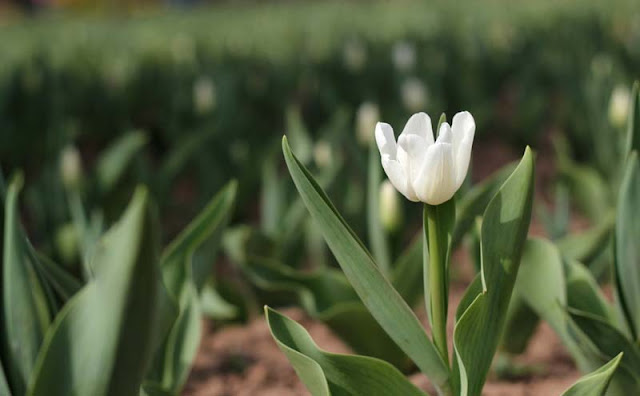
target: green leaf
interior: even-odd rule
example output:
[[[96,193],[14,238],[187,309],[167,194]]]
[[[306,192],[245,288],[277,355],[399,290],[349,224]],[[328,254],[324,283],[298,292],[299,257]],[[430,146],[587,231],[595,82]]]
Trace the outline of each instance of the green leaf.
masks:
[[[568,329],[567,319],[564,308],[567,304],[567,289],[563,262],[559,251],[549,240],[534,238],[527,241],[524,248],[519,272],[513,293],[523,300],[536,314],[550,325],[562,341],[580,368],[584,369],[589,367],[587,358],[582,353]]]
[[[638,153],[633,151],[628,159],[618,198],[617,215],[615,230],[615,267],[617,283],[617,296],[629,325],[634,339],[639,340],[640,334],[640,223],[637,218],[640,211],[640,164],[638,160]]]
[[[164,305],[168,308],[159,311],[160,323],[167,323],[170,329],[154,362],[154,366],[150,378],[162,384],[164,388],[178,392],[186,380],[200,341],[200,323],[201,309],[199,299],[199,290],[206,281],[213,267],[215,252],[220,244],[223,232],[230,218],[237,190],[237,184],[234,180],[228,184],[211,200],[203,210],[164,251],[161,260],[161,265],[163,280],[170,297],[166,299],[178,303],[178,312],[174,311],[169,303]]]
[[[595,371],[582,377],[573,385],[569,389],[563,393],[563,396],[600,396],[604,395],[622,358],[623,353],[620,353],[607,363]]]
[[[322,232],[330,248],[351,284],[371,313],[381,326],[398,345],[436,385],[442,388],[448,387],[449,373],[433,344],[427,336],[419,321],[406,303],[380,271],[373,259],[360,240],[345,222],[329,199],[306,169],[295,157],[291,151],[285,137],[283,141],[283,151],[287,165],[296,186],[306,206]]]
[[[483,218],[481,237],[482,251],[481,293],[477,295],[477,288],[470,288],[470,295],[464,299],[473,301],[459,318],[454,331],[454,373],[459,373],[456,386],[461,395],[479,395],[483,386],[502,332],[509,304],[530,222],[534,183],[534,161],[531,150],[527,148],[520,163],[488,205]]]
[[[2,395],[11,396],[11,392],[8,383],[4,368],[1,361],[0,362],[0,394]]]
[[[611,206],[611,200],[609,194],[609,188],[606,182],[594,168],[579,165],[572,163],[568,163],[560,167],[559,172],[561,176],[567,184],[571,194],[572,200],[581,211],[591,220],[595,223],[601,222],[603,213],[607,213]]]
[[[635,81],[633,85],[627,125],[627,133],[626,152],[630,154],[633,150],[640,152],[640,81]]]
[[[50,310],[48,296],[35,267],[34,257],[29,253],[28,242],[19,222],[18,205],[18,198],[23,182],[21,174],[12,180],[7,191],[4,230],[3,275],[3,320],[4,328],[2,332],[3,347],[7,354],[7,368],[8,379],[15,394],[21,395],[25,393],[30,378],[35,368],[37,357],[46,332],[49,327],[52,315]]]
[[[608,214],[610,215],[605,215],[598,223],[589,229],[580,233],[570,234],[558,240],[556,243],[562,255],[565,259],[578,261],[587,265],[598,256],[608,244],[610,240],[610,236],[615,222],[615,217],[613,213]]]
[[[82,283],[58,264],[42,254],[37,254],[39,266],[47,282],[63,303],[65,303],[80,290],[83,285]]]
[[[378,359],[354,355],[342,355],[329,353],[319,349],[304,328],[294,321],[265,306],[265,315],[273,337],[276,341],[279,347],[286,355],[301,380],[313,396],[372,395],[425,395],[408,381],[398,370],[388,363]]]
[[[408,358],[389,337],[375,320],[360,300],[342,272],[331,268],[321,268],[310,273],[294,270],[278,262],[258,257],[250,257],[244,268],[252,282],[264,289],[270,291],[289,291],[296,294],[302,306],[310,316],[325,323],[344,341],[357,353],[382,359],[403,370],[408,368]]]
[[[391,275],[391,282],[393,286],[406,302],[410,306],[414,306],[423,294],[423,279],[422,275],[423,267],[422,263],[423,257],[422,237],[415,238],[407,248],[394,263]]]
[[[516,164],[507,164],[488,178],[480,183],[475,185],[468,191],[456,203],[456,222],[452,237],[452,250],[462,241],[463,236],[467,233],[474,223],[476,218],[482,214],[488,204],[502,184],[515,168]]]
[[[156,297],[160,279],[157,266],[158,250],[157,225],[150,214],[147,191],[139,187],[122,218],[103,238],[98,245],[94,258],[96,271],[95,278],[70,300],[57,317],[48,332],[40,352],[28,395],[137,395],[143,378],[152,356],[152,341],[155,328]]]
[[[628,339],[617,329],[610,323],[604,319],[589,313],[570,308],[567,311],[574,325],[585,334],[601,356],[606,359],[610,359],[621,352],[625,352],[620,363],[622,369],[620,374],[624,374],[628,377],[627,381],[632,381],[635,387],[640,387],[640,377],[638,374],[640,371],[640,348]]]
[[[239,313],[237,307],[229,303],[221,296],[215,288],[215,283],[211,277],[205,284],[200,294],[200,306],[203,313],[212,319],[229,320],[236,318]]]
[[[567,298],[567,305],[572,308],[580,310],[611,321],[613,320],[614,316],[598,284],[589,270],[583,265],[576,261],[565,261],[565,265]]]
[[[146,144],[147,140],[145,134],[139,131],[134,131],[122,136],[109,147],[105,151],[100,157],[96,165],[96,175],[101,191],[106,192],[110,191],[117,183],[123,175],[129,164],[133,160],[140,149]]]

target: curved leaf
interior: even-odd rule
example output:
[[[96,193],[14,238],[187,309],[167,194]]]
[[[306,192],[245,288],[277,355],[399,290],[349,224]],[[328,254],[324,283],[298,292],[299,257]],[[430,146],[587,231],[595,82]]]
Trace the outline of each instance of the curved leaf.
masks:
[[[610,240],[610,236],[615,222],[615,217],[612,213],[607,215],[594,226],[583,232],[574,234],[570,234],[558,240],[556,243],[563,257],[570,260],[575,260],[588,265],[592,260],[596,258],[608,244]]]
[[[433,344],[427,336],[419,321],[406,303],[381,272],[366,248],[340,215],[324,192],[305,168],[295,157],[289,147],[286,137],[283,137],[283,150],[286,162],[293,180],[304,202],[348,279],[364,304],[381,326],[398,345],[438,387],[448,387],[449,370],[443,362]]]
[[[354,355],[342,355],[329,353],[319,349],[304,328],[294,321],[272,309],[265,307],[265,315],[273,337],[276,341],[280,349],[284,352],[300,378],[312,395],[316,396],[369,395],[387,395],[391,396],[420,395],[425,395],[406,379],[396,368],[384,361],[378,359]]]
[[[272,291],[290,291],[296,293],[302,305],[309,315],[325,323],[357,353],[382,359],[394,365],[402,370],[407,369],[409,361],[407,357],[389,337],[375,320],[360,300],[348,281],[340,271],[329,268],[323,268],[310,273],[305,273],[290,268],[277,262],[255,257],[250,257],[244,267],[252,281],[260,287]]]
[[[48,295],[36,269],[35,257],[30,253],[27,239],[21,227],[17,208],[19,192],[22,186],[22,177],[18,176],[12,180],[7,191],[4,230],[3,275],[3,320],[4,328],[2,332],[3,346],[7,354],[7,369],[8,379],[15,394],[21,395],[25,392],[30,378],[35,368],[37,357],[46,332],[49,327],[52,315],[50,309]]]
[[[632,332],[633,337],[638,341],[640,332],[640,221],[638,221],[638,213],[640,213],[640,163],[638,159],[638,153],[634,151],[628,158],[626,168],[619,192],[615,230],[615,267],[617,283],[617,296]]]
[[[531,216],[534,182],[534,161],[531,150],[527,148],[520,163],[488,205],[484,215],[481,234],[482,254],[482,269],[481,273],[482,291],[477,297],[465,296],[464,300],[473,301],[459,318],[454,331],[454,348],[456,357],[454,361],[454,373],[460,374],[456,379],[460,395],[479,395],[483,386],[503,329],[508,306],[518,270]],[[475,293],[474,288],[470,288],[470,293]]]
[[[150,214],[146,189],[138,189],[122,219],[104,236],[98,245],[94,258],[96,271],[95,278],[71,299],[59,314],[47,334],[40,352],[28,395],[137,395],[145,372],[151,360],[157,290],[160,280],[157,265],[158,254],[157,227]]]
[[[563,396],[600,396],[604,395],[619,364],[622,358],[623,353],[620,353],[607,363],[595,371],[581,378],[573,385],[569,389],[563,393]]]
[[[104,192],[110,191],[114,187],[121,177],[129,164],[135,157],[138,152],[146,143],[147,139],[144,133],[139,131],[135,131],[124,135],[111,145],[100,157],[96,165],[96,175],[100,189]]]

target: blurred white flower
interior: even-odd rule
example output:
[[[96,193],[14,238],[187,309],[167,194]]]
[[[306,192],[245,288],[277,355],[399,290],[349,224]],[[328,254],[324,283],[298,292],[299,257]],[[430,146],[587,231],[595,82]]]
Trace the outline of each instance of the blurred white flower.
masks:
[[[411,77],[403,82],[401,89],[401,95],[404,106],[411,112],[415,112],[427,106],[428,96],[427,88],[421,80],[415,77]]]
[[[379,109],[376,103],[368,102],[364,102],[359,107],[356,114],[356,136],[359,143],[366,146],[372,141],[372,136],[371,131],[373,130],[380,119]]]
[[[384,180],[381,184],[379,190],[379,214],[381,223],[383,227],[387,232],[394,232],[402,222],[402,213],[399,200],[399,195],[394,187],[389,180]]]
[[[399,41],[394,44],[392,48],[392,60],[395,68],[399,71],[408,71],[412,69],[415,65],[416,61],[416,53],[415,46],[411,43],[404,41]]]
[[[197,114],[204,114],[209,112],[216,106],[216,95],[215,86],[212,79],[207,76],[201,76],[194,82],[193,89],[193,104]]]
[[[426,113],[416,113],[410,118],[396,142],[393,129],[388,123],[377,123],[375,131],[375,137],[381,156],[382,165],[390,181],[398,191],[411,201],[421,201],[431,205],[437,205],[450,200],[462,184],[467,174],[475,131],[475,122],[470,112],[461,112],[454,115],[452,125],[445,122],[441,126],[437,138],[434,142],[431,120]]]
[[[60,159],[60,174],[64,185],[68,188],[76,188],[79,184],[82,177],[82,165],[80,155],[77,149],[74,146],[70,145],[63,149]]]
[[[328,166],[332,163],[333,159],[333,154],[332,149],[329,143],[325,141],[319,140],[321,141],[316,142],[314,146],[313,153],[314,160],[318,168],[324,168]]]
[[[624,126],[627,120],[631,98],[629,90],[625,85],[618,85],[613,90],[610,98],[608,114],[610,123],[619,128]]]
[[[360,71],[366,63],[367,55],[365,44],[356,39],[346,40],[343,50],[344,63],[349,71],[355,72]]]

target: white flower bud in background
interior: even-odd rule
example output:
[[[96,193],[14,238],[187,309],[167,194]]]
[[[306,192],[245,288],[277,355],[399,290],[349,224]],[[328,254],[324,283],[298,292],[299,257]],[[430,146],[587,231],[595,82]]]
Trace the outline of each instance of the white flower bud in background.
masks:
[[[356,114],[356,136],[358,141],[361,145],[368,146],[372,141],[373,137],[371,132],[380,120],[380,114],[378,106],[374,103],[370,102],[364,102],[359,107]]]
[[[623,85],[618,85],[613,90],[610,98],[608,114],[610,123],[614,126],[619,128],[623,127],[626,123],[629,111],[631,98],[629,89]]]
[[[355,39],[351,39],[346,41],[343,50],[343,56],[345,65],[347,69],[353,72],[357,72],[361,70],[364,66],[366,62],[367,58],[367,53],[365,45],[359,40]]]
[[[416,112],[428,105],[428,92],[424,83],[420,79],[413,77],[404,81],[401,87],[401,96],[404,106],[411,112]]]
[[[74,146],[70,145],[63,149],[60,158],[60,174],[64,185],[68,188],[76,188],[79,186],[82,176],[82,164],[79,152]]]
[[[402,212],[399,200],[399,194],[389,180],[385,180],[380,184],[379,193],[379,215],[382,226],[386,231],[391,233],[398,229],[402,222]]]
[[[446,121],[441,126],[435,143],[430,117],[424,113],[416,113],[409,120],[396,141],[392,127],[385,123],[377,123],[375,131],[375,137],[381,156],[381,163],[390,181],[396,189],[408,199],[415,202],[420,201],[432,205],[437,205],[450,200],[462,184],[467,174],[475,131],[475,122],[470,112],[461,112],[454,115],[451,127]]]
[[[193,89],[193,103],[196,113],[201,115],[208,113],[215,108],[216,102],[216,95],[215,86],[212,79],[207,76],[201,76],[194,82]]]
[[[61,226],[56,230],[55,237],[55,244],[63,263],[68,265],[73,263],[78,254],[78,237],[74,226],[72,223],[68,223]]]
[[[313,156],[315,163],[318,168],[325,168],[329,166],[333,161],[333,154],[332,149],[329,143],[325,141],[321,140],[315,143],[313,151]]]
[[[392,48],[392,59],[394,67],[399,71],[404,72],[408,71],[414,68],[416,61],[416,53],[415,46],[411,43],[404,41],[399,41],[394,44]]]

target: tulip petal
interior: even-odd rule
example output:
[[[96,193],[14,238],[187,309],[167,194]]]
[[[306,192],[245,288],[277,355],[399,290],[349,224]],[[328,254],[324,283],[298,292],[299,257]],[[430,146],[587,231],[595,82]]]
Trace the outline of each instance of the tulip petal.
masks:
[[[413,189],[410,185],[408,177],[406,176],[405,169],[399,161],[391,159],[388,155],[383,155],[381,161],[384,170],[389,180],[398,191],[408,199],[415,202],[419,201]]]
[[[472,115],[468,112],[460,112],[454,115],[452,124],[453,140],[453,152],[455,160],[456,176],[456,190],[461,186],[467,174],[470,160],[471,150],[474,138],[476,125]]]
[[[428,147],[434,143],[434,139],[432,125],[430,117],[424,112],[419,113],[413,114],[407,122],[400,136],[411,135],[416,135],[424,139]]]
[[[413,187],[421,201],[425,202],[432,205],[438,205],[452,198],[456,190],[455,185],[455,175],[452,145],[448,143],[436,143],[429,147],[427,152],[426,159],[417,178],[413,180]]]
[[[382,156],[386,155],[390,156],[391,159],[396,160],[396,155],[397,147],[393,130],[391,126],[387,123],[377,122],[375,129],[375,137],[378,148]]]
[[[452,144],[453,142],[452,131],[450,126],[447,122],[443,122],[440,127],[438,135],[436,142],[439,143],[447,143]]]

